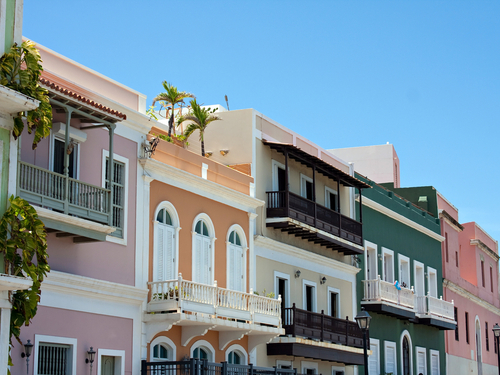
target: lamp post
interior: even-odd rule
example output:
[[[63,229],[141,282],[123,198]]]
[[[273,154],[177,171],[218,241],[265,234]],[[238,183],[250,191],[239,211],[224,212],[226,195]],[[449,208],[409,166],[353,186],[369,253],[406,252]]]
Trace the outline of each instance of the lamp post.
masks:
[[[88,351],[87,352],[88,357],[86,359],[86,363],[89,363],[90,361],[90,375],[92,375],[92,370],[93,364],[95,357],[96,352],[93,349],[93,347],[90,347],[90,350]]]
[[[365,375],[368,375],[368,366],[367,343],[367,335],[366,335],[369,328],[371,317],[365,310],[361,310],[355,318],[356,321],[363,334],[363,338],[364,360],[364,365]]]
[[[500,339],[500,327],[497,322],[492,329],[492,330],[494,334],[496,347],[497,351],[498,366],[498,370],[499,374],[500,375],[500,345],[499,347]]]
[[[29,341],[28,339],[26,344],[24,344],[24,352],[20,354],[22,358],[26,357],[27,374],[29,374],[29,357],[31,356],[33,345],[30,340]]]

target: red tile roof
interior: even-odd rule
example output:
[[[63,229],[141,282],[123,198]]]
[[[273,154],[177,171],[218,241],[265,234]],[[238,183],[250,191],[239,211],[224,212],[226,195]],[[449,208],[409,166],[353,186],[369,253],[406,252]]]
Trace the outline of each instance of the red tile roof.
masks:
[[[108,113],[121,119],[126,121],[126,115],[116,110],[114,110],[102,104],[88,98],[82,95],[61,86],[60,85],[42,77],[40,80],[41,84],[66,96],[70,97],[102,111]]]

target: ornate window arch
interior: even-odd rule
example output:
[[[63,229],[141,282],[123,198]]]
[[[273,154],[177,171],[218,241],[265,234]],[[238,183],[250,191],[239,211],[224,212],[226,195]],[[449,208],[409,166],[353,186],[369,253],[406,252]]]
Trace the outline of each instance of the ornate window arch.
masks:
[[[157,281],[172,280],[176,278],[178,274],[179,238],[180,225],[178,213],[173,205],[167,201],[163,201],[157,207],[154,214],[154,221],[153,270],[153,281]]]
[[[215,351],[213,347],[208,341],[204,340],[198,340],[191,346],[190,353],[191,358],[206,359],[213,362],[215,359]]]
[[[166,361],[164,360],[172,361],[176,361],[176,347],[174,343],[170,338],[163,336],[159,336],[152,341],[150,345],[150,362],[159,361]]]
[[[248,250],[246,237],[243,229],[239,224],[234,224],[228,229],[226,240],[226,273],[227,277],[226,281],[226,285],[228,289],[244,292],[246,291],[246,280],[247,250]]]
[[[193,222],[192,233],[192,276],[193,281],[205,284],[212,285],[214,282],[214,266],[215,230],[212,220],[206,213],[200,213],[195,218]]]
[[[228,363],[233,364],[239,364],[244,365],[248,364],[248,355],[246,351],[242,346],[238,344],[233,344],[235,345],[232,345],[226,350],[225,355],[225,359]]]
[[[406,330],[404,330],[401,335],[400,340],[401,365],[401,375],[413,375],[413,349],[410,333]],[[406,369],[407,364],[408,368]]]

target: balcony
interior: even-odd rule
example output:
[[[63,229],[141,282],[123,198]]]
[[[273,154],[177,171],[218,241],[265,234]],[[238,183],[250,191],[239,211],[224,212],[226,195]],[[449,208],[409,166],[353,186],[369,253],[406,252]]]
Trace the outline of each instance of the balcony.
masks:
[[[365,310],[377,312],[403,319],[415,319],[415,299],[413,289],[402,288],[399,291],[394,285],[394,284],[380,279],[380,275],[376,280],[363,280],[362,282],[364,286],[364,297],[361,303]]]
[[[285,330],[285,334],[291,336],[279,338],[268,344],[267,349],[267,355],[285,355],[307,357],[328,361],[334,361],[349,364],[363,364],[363,334],[356,322],[341,319],[330,316],[323,313],[316,313],[296,308],[295,304],[290,308],[285,308],[283,312],[283,327]]]
[[[451,303],[440,298],[431,297],[429,294],[425,296],[415,296],[418,321],[420,323],[437,327],[441,329],[454,330],[456,325],[454,314],[454,305],[453,300]]]
[[[215,363],[192,358],[185,361],[149,362],[142,360],[141,365],[141,375],[297,375],[297,369],[284,369],[275,367],[271,368],[256,367],[252,365],[244,365],[230,364],[226,362],[220,363]]]
[[[253,347],[262,342],[266,342],[282,333],[281,324],[281,299],[275,299],[248,293],[221,288],[216,285],[209,285],[183,280],[181,273],[178,279],[148,283],[150,297],[145,318],[147,326],[147,337],[149,342],[159,330],[168,330],[174,324],[182,327],[182,341],[185,346],[193,337],[206,334],[208,330],[220,331],[219,338],[221,347],[225,347],[223,343],[238,339],[248,334],[249,338],[249,346]]]
[[[266,224],[269,227],[279,228],[283,231],[332,249],[342,252],[346,255],[363,253],[362,242],[362,224],[359,222],[298,195],[291,192],[283,191],[272,191],[267,193],[267,216],[268,220]],[[274,218],[287,218],[283,221],[269,220]]]
[[[110,220],[110,190],[89,184],[36,166],[20,161],[17,179],[18,195],[29,202],[48,210],[41,210],[42,219],[51,232],[56,232],[58,236],[67,236],[67,232],[74,233],[74,242],[84,242],[90,239],[97,240],[104,240],[107,234],[112,232],[113,228],[107,226]],[[69,222],[77,222],[76,218],[92,221],[102,225],[93,225],[89,223],[73,230],[66,228]],[[70,215],[57,220],[57,213]],[[53,223],[60,220],[66,223]]]

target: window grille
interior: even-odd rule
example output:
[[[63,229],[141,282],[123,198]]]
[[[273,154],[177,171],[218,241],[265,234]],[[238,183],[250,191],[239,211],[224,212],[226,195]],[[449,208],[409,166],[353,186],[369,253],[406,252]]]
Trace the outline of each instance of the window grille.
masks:
[[[117,229],[110,234],[123,239],[124,212],[125,194],[125,164],[114,159],[113,166],[113,181],[112,185],[113,193],[113,226]],[[105,173],[106,185],[106,189],[110,189],[109,184],[108,172],[109,168],[109,158],[106,158],[106,168]]]
[[[38,358],[38,375],[70,375],[68,361],[70,349],[71,347],[67,345],[53,344],[48,344],[40,343],[39,347]]]

